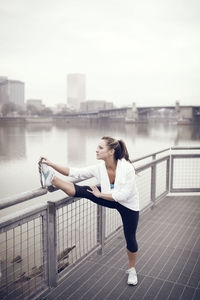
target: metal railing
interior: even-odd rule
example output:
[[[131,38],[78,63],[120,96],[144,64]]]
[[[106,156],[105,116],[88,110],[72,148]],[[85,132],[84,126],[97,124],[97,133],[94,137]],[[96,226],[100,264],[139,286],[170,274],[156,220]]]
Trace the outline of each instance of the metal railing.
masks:
[[[177,152],[179,149],[179,153],[174,153],[171,154],[171,168],[170,191],[173,192],[200,192],[200,154],[198,153],[193,153],[195,152],[199,152],[199,148],[197,147],[189,148],[189,153],[185,154],[184,152],[183,154],[184,148],[182,147],[178,147],[176,148],[172,148],[172,152],[174,149]],[[181,177],[180,175],[181,172]]]
[[[28,299],[36,297],[53,287],[77,265],[94,252],[103,253],[105,244],[117,235],[122,226],[121,219],[117,211],[99,206],[86,199],[69,197],[65,197],[56,201],[50,201],[46,204],[38,204],[1,218],[0,223],[0,259],[1,263],[0,296],[1,299]],[[140,197],[140,204],[141,212],[153,207],[170,192],[200,192],[200,148],[172,148],[160,151],[133,161],[137,174],[136,179]],[[39,189],[18,196],[1,200],[1,209],[42,195],[47,193],[46,189]]]

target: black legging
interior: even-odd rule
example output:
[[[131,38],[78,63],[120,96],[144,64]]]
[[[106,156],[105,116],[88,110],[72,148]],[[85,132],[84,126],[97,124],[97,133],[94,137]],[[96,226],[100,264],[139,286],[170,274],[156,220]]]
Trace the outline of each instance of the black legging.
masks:
[[[115,201],[103,200],[105,199],[98,198],[91,193],[86,190],[90,190],[92,189],[88,186],[81,186],[74,184],[75,190],[75,197],[87,198],[97,204],[114,209],[117,209],[121,216],[123,224],[124,234],[126,240],[127,248],[130,252],[137,252],[138,248],[138,245],[136,239],[136,231],[138,223],[139,217],[139,211],[135,211],[128,208]]]

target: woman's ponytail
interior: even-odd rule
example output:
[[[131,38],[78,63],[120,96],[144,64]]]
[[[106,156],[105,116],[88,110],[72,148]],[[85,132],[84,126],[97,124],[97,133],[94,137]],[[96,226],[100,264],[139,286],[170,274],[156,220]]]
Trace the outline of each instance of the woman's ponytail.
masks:
[[[118,140],[119,146],[120,144],[121,152],[121,156],[120,154],[121,158],[119,159],[123,158],[128,161],[130,162],[129,155],[125,142],[122,140]]]

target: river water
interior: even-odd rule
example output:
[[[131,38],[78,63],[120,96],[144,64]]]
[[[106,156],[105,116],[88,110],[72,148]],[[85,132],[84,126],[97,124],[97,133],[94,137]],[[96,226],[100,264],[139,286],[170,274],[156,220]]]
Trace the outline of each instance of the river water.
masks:
[[[95,151],[99,140],[103,135],[108,135],[123,139],[127,145],[131,159],[134,159],[159,150],[173,146],[200,146],[200,127],[197,125],[181,125],[163,123],[145,124],[126,124],[122,122],[115,123],[107,122],[86,122],[77,124],[64,123],[28,124],[24,125],[14,124],[0,124],[0,198],[2,198],[30,190],[35,189],[40,187],[37,162],[41,155],[45,155],[51,160],[60,164],[68,166],[84,166],[96,163],[96,158]]]

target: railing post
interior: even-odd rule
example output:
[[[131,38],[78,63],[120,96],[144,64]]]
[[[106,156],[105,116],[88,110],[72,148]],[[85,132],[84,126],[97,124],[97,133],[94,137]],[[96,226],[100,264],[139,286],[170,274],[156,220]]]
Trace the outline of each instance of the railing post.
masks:
[[[156,165],[154,165],[156,164],[152,165],[151,170],[151,200],[153,203],[153,205],[155,205],[156,193]],[[154,154],[152,157],[153,161],[154,160],[156,159],[156,155]]]
[[[99,243],[101,244],[101,248],[98,252],[98,254],[103,254],[104,250],[105,238],[105,211],[105,207],[98,205],[97,208],[97,243]]]
[[[167,159],[166,174],[166,190],[169,194],[170,189],[170,185],[169,187],[170,183],[169,184],[170,180],[170,155],[168,159]]]
[[[170,183],[169,192],[173,192],[173,188],[174,174],[174,158],[172,154],[170,154]]]
[[[42,216],[42,241],[43,257],[44,274],[45,281],[48,286],[48,280],[49,282],[48,275],[48,251],[47,234],[47,228],[48,224],[47,220],[48,214],[48,210],[45,215]]]
[[[56,228],[56,210],[55,203],[49,201],[48,203],[48,207],[47,226],[47,233],[48,237],[47,237],[48,257],[48,283],[50,287],[55,287],[57,284],[57,253],[56,249],[57,247]]]

